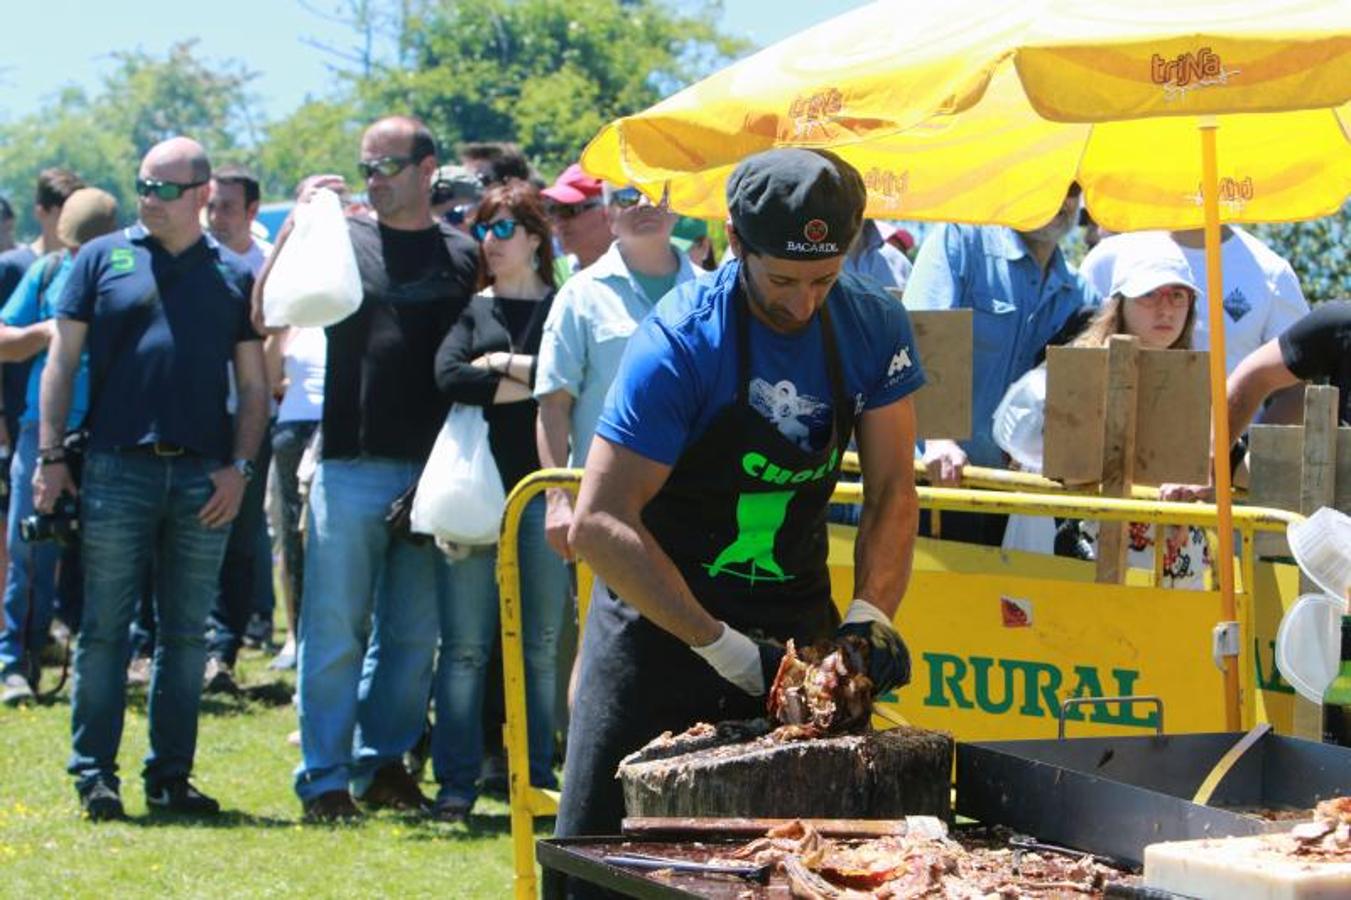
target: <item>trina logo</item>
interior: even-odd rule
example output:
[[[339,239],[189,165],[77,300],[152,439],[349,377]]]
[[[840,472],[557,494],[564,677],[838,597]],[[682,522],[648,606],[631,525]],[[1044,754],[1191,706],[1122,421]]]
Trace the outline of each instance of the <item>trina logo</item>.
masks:
[[[814,243],[818,243],[824,240],[828,235],[829,230],[827,223],[820,219],[814,219],[807,222],[803,229],[803,235],[808,242]]]
[[[794,98],[789,107],[789,116],[794,119],[819,120],[842,112],[843,104],[842,93],[836,88],[831,87],[809,95],[800,95]]]
[[[1194,53],[1190,52],[1181,53],[1176,58],[1168,59],[1156,53],[1151,56],[1151,81],[1156,84],[1183,87],[1194,83],[1222,77],[1223,69],[1221,58],[1208,47],[1203,47]]]
[[[893,199],[899,200],[908,190],[908,170],[898,172],[880,169],[875,167],[869,169],[863,177],[865,186],[869,192]]]

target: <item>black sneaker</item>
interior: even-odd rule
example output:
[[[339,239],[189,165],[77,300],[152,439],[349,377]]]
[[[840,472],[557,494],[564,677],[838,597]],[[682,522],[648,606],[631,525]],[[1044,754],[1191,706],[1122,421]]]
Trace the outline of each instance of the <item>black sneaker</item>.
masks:
[[[106,780],[100,779],[80,790],[80,803],[85,817],[93,822],[125,820],[127,817],[116,786]]]
[[[195,788],[186,777],[182,777],[161,782],[155,785],[146,784],[146,803],[150,810],[190,815],[205,816],[215,815],[220,812],[220,805],[216,800],[205,795]]]

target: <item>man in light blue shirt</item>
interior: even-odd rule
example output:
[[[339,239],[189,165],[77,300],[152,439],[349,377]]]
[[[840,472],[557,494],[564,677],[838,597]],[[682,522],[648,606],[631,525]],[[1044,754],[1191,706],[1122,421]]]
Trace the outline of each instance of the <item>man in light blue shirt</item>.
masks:
[[[1077,222],[1080,201],[1078,184],[1072,186],[1055,218],[1039,229],[1022,233],[1006,227],[944,224],[934,229],[921,248],[903,296],[908,309],[973,309],[973,364],[972,437],[966,441],[926,440],[924,460],[933,484],[958,484],[964,466],[1004,467],[1004,458],[992,435],[993,413],[1008,387],[1032,367],[1037,356],[1077,308],[1097,303],[1097,293],[1068,266],[1058,244]],[[943,536],[994,545],[1001,542],[1005,517],[943,515]]]
[[[843,271],[871,279],[885,288],[904,289],[913,268],[910,261],[901,250],[888,242],[884,237],[878,224],[872,220],[864,220],[860,232],[846,257]]]
[[[57,592],[56,568],[63,548],[54,542],[24,543],[18,523],[34,513],[32,478],[38,451],[39,388],[50,339],[54,331],[53,304],[60,296],[73,267],[74,251],[83,243],[108,232],[116,226],[116,201],[108,194],[92,187],[73,191],[62,208],[55,232],[66,249],[50,253],[33,263],[0,311],[0,360],[9,362],[33,359],[27,383],[27,396],[10,473],[11,497],[7,525],[9,560],[3,599],[3,628],[0,632],[0,675],[3,679],[3,702],[11,706],[32,701],[38,678],[38,655],[47,638]],[[67,430],[77,429],[85,418],[88,400],[88,353],[82,354],[67,419]],[[63,579],[69,584],[78,584],[78,579]]]
[[[617,241],[597,261],[568,280],[560,290],[546,321],[537,364],[535,395],[539,402],[537,439],[542,467],[583,467],[607,392],[629,338],[658,300],[677,285],[696,277],[687,256],[674,250],[669,240],[677,217],[663,206],[654,206],[633,187],[617,188],[604,185],[605,212]],[[566,536],[572,520],[570,497],[563,490],[549,490],[545,534],[552,548],[566,559],[572,559]]]

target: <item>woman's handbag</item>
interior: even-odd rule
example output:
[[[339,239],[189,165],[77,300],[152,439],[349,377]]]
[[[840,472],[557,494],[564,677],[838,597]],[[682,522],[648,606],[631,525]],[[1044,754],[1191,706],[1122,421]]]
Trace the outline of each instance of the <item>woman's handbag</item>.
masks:
[[[456,404],[448,414],[418,483],[412,506],[411,519],[413,532],[433,535],[440,540],[462,545],[478,546],[496,544],[506,500],[504,486],[489,444],[489,429],[480,407]]]

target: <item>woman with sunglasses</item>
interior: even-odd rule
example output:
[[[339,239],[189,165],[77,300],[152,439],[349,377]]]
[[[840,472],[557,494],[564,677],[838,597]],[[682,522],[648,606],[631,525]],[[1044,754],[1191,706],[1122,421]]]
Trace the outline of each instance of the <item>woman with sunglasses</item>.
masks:
[[[492,452],[507,490],[540,465],[535,439],[536,403],[532,395],[537,354],[546,317],[554,295],[551,231],[537,189],[525,181],[513,180],[486,190],[470,222],[470,232],[480,245],[485,283],[448,334],[436,359],[436,381],[450,400],[483,407]],[[499,627],[494,547],[473,550],[450,565],[451,603],[441,610],[441,651],[435,690],[436,725],[432,745],[433,766],[440,787],[433,815],[445,821],[463,820],[475,803],[483,748],[481,709],[492,643]],[[556,654],[566,590],[566,569],[545,543],[543,524],[545,507],[543,494],[531,501],[523,515],[519,533],[531,783],[544,788],[557,785],[552,772]]]
[[[1131,252],[1118,257],[1110,297],[1069,344],[1079,347],[1105,347],[1114,334],[1135,336],[1142,349],[1190,349],[1196,318],[1196,302],[1199,291],[1187,261],[1169,239],[1132,244]],[[994,439],[1022,470],[1042,471],[1046,366],[1043,362],[1012,385],[994,414]],[[1039,517],[1011,516],[1005,538],[1004,548],[1094,558],[1097,532],[1096,523],[1069,519],[1053,531],[1052,520]],[[1194,527],[1168,526],[1165,530],[1164,578],[1160,586],[1200,589],[1204,587],[1204,569],[1210,564],[1203,530]],[[1128,566],[1153,569],[1154,527],[1132,522],[1129,531]]]

